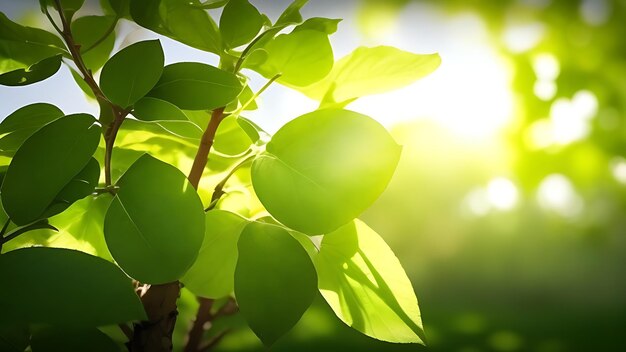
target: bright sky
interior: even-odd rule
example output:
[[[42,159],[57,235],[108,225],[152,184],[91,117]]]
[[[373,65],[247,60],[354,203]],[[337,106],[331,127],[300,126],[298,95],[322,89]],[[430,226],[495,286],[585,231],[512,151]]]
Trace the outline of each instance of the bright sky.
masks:
[[[481,138],[493,134],[506,124],[512,116],[513,102],[510,86],[510,73],[504,60],[500,58],[490,45],[486,28],[478,16],[469,14],[450,17],[432,7],[421,4],[411,4],[402,13],[394,28],[387,28],[382,36],[374,40],[365,38],[358,31],[356,20],[357,2],[346,1],[330,6],[328,1],[312,1],[303,10],[304,17],[321,16],[344,18],[337,33],[331,38],[337,59],[347,54],[359,45],[392,45],[411,52],[422,53],[439,52],[442,58],[442,65],[434,74],[411,86],[391,93],[363,98],[348,107],[371,116],[387,126],[415,118],[430,118],[466,136]],[[0,94],[3,102],[0,106],[0,118],[6,116],[21,106],[38,101],[54,103],[67,113],[86,112],[97,114],[97,107],[84,99],[82,93],[73,82],[68,69],[64,68],[53,77],[43,82],[25,87],[0,87]],[[269,131],[274,132],[287,121],[316,108],[317,103],[290,89],[276,85],[263,94],[260,109],[247,115]],[[161,37],[166,53],[166,62],[193,61],[216,63],[215,55],[204,53]],[[272,18],[276,18],[289,1],[252,1]],[[134,31],[127,24],[121,31],[129,35],[120,43],[158,37],[147,30]],[[21,8],[13,3],[14,8],[2,8],[14,19],[19,19],[25,8],[38,8],[26,1]],[[251,72],[252,87],[257,88],[265,84],[265,79]]]

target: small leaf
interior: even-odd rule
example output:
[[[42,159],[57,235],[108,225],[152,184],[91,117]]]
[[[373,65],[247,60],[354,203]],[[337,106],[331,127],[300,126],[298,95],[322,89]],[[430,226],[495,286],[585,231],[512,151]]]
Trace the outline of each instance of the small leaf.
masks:
[[[302,17],[300,11],[303,6],[307,4],[308,0],[294,0],[284,11],[280,16],[274,25],[274,27],[282,27],[287,26],[293,24],[302,23]]]
[[[267,59],[255,65],[252,59],[246,60],[245,66],[260,73],[268,79],[280,73],[281,77],[276,81],[295,86],[307,86],[325,77],[330,71],[333,65],[333,54],[327,34],[321,31],[305,29],[307,30],[296,31],[278,36],[264,45],[263,49],[267,54]]]
[[[282,127],[267,145],[266,152],[257,157],[252,166],[252,181],[256,194],[267,210],[280,222],[298,231],[311,235],[323,234],[334,230],[355,218],[375,201],[386,187],[395,169],[401,150],[383,126],[371,118],[351,111],[326,109],[317,111],[298,117]]]
[[[312,263],[307,253],[298,242],[283,228],[273,225],[254,222],[246,226],[240,236],[238,244],[239,256],[235,272],[235,293],[240,310],[250,327],[266,346],[270,346],[295,325],[315,298],[317,277]]]
[[[145,154],[136,161],[120,179],[117,184],[119,189],[106,214],[104,225],[105,238],[112,256],[124,271],[134,278],[142,282],[152,284],[160,284],[174,281],[182,277],[195,261],[204,236],[204,213],[202,204],[195,190],[180,171],[174,167]]]
[[[124,108],[133,104],[148,93],[160,79],[163,70],[164,54],[159,40],[150,40],[136,43],[129,46],[116,53],[103,67],[100,79],[101,88],[105,95],[114,103]]]
[[[377,94],[397,89],[408,85],[432,73],[440,65],[441,60],[438,54],[430,54],[424,55],[410,53],[390,46],[379,46],[374,48],[361,47],[337,62],[330,73],[325,79],[301,90],[308,96],[316,100],[328,99],[333,102],[341,102],[368,95]]]
[[[121,350],[111,338],[96,328],[86,328],[82,327],[78,328],[56,327],[39,327],[33,331],[31,342],[31,347],[33,352],[55,352],[78,351],[103,352],[121,352]]]
[[[335,231],[324,236],[319,253],[314,260],[319,277],[319,287],[320,291],[337,316],[346,324],[370,337],[385,341],[399,343],[424,343],[425,339],[418,303],[411,284],[400,263],[383,239],[359,219]]]
[[[106,35],[109,30],[117,23],[117,18],[112,16],[86,16],[78,18],[72,22],[71,27],[76,43],[79,44],[83,59],[87,67],[95,71],[101,68],[106,62],[113,49],[115,42],[115,32],[113,31]]]
[[[185,62],[166,66],[160,79],[149,96],[167,101],[182,109],[191,110],[210,110],[224,106],[236,99],[242,89],[242,85],[234,74],[206,64]]]
[[[223,10],[220,20],[219,28],[222,35],[222,40],[227,48],[235,48],[249,42],[254,39],[264,25],[265,21],[263,17],[255,7],[246,0],[230,0]]]
[[[61,55],[56,55],[44,59],[28,67],[11,71],[0,75],[0,84],[7,86],[21,86],[28,85],[42,81],[54,75],[59,69],[61,65],[62,57]]]
[[[51,33],[41,29],[22,26],[8,19],[5,14],[0,12],[0,77],[4,74],[17,70],[24,70],[42,61],[63,53],[64,45],[60,38]],[[44,66],[51,65],[52,59]]]
[[[237,121],[237,117],[229,116],[222,120],[217,130],[213,146],[217,152],[229,155],[239,155],[247,151],[253,143],[249,136]]]
[[[205,236],[197,260],[181,280],[190,291],[199,296],[213,299],[224,297],[232,293],[234,288],[234,274],[238,256],[237,245],[240,235],[248,221],[236,214],[221,210],[213,210],[206,213]]]
[[[7,171],[1,190],[1,195],[3,206],[13,222],[19,225],[24,225],[40,218],[60,193],[90,161],[100,141],[101,129],[92,116],[85,114],[77,114],[63,117],[44,126],[28,138],[16,152]]]
[[[78,251],[57,248],[31,247],[16,250],[0,255],[0,312],[0,323],[21,324],[48,324],[62,326],[86,327],[113,324],[146,318],[141,302],[135,293],[130,280],[113,263]]]
[[[15,152],[23,143],[30,136],[41,127],[63,116],[63,112],[55,106],[47,103],[37,103],[25,106],[15,111],[0,122],[0,135],[4,135],[0,139],[0,154],[12,156]]]
[[[138,119],[144,121],[168,121],[172,120],[177,121],[188,121],[188,119],[184,113],[175,105],[166,101],[160,99],[149,97],[144,97],[135,103],[132,114]]]
[[[339,19],[333,19],[318,17],[314,17],[308,19],[301,24],[294,28],[294,32],[305,30],[314,30],[326,33],[328,35],[335,33],[337,30],[338,24],[343,20]]]

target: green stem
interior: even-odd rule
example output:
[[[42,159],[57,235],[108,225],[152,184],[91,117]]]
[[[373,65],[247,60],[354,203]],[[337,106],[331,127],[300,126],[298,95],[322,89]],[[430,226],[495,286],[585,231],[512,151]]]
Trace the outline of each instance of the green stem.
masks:
[[[274,83],[277,79],[281,77],[281,74],[277,74],[267,81],[265,85],[261,88],[247,101],[239,108],[230,114],[234,116],[239,116],[245,109],[248,106],[253,102],[266,90],[270,87],[272,83]]]
[[[228,174],[224,178],[224,179],[215,186],[211,201],[209,205],[204,211],[210,211],[216,206],[218,201],[224,193],[223,189],[228,181],[234,174],[236,171],[249,162],[253,160],[256,156],[256,154],[248,155],[248,156],[232,168]]]
[[[266,35],[271,32],[275,31],[275,28],[271,28],[263,32],[252,41],[244,50],[238,60],[235,66],[234,71],[236,74],[240,70],[242,66],[245,59],[252,48]]]

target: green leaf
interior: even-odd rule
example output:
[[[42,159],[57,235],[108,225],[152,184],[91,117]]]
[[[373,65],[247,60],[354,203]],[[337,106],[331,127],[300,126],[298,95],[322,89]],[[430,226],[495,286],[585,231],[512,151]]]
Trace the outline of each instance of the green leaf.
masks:
[[[259,72],[268,79],[280,73],[281,77],[276,81],[295,86],[306,86],[322,79],[329,73],[333,65],[333,54],[327,34],[316,30],[307,29],[280,35],[267,43],[262,50],[267,53],[267,59],[254,64],[254,59],[246,60],[245,66]]]
[[[419,343],[424,344],[425,340],[418,303],[410,281],[397,258],[381,237],[361,221],[356,220],[324,236],[319,253],[314,260],[319,277],[319,287],[320,291],[337,316],[346,324],[368,336],[384,341],[400,343]]]
[[[328,76],[324,80],[301,90],[309,97],[319,100],[325,99],[331,102],[341,102],[368,95],[383,93],[406,86],[432,73],[440,64],[441,60],[438,54],[430,54],[424,55],[410,53],[390,46],[380,46],[372,48],[360,47],[337,62]]]
[[[0,122],[0,135],[3,135],[0,139],[0,154],[10,156],[12,156],[15,152],[24,142],[30,136],[41,127],[63,116],[63,112],[55,106],[47,103],[37,103],[25,106],[15,111]]]
[[[209,298],[220,298],[231,294],[234,289],[234,274],[238,256],[237,245],[240,235],[248,221],[236,214],[221,210],[213,210],[206,213],[206,222],[204,240],[196,261],[181,280],[190,291],[199,296]]]
[[[74,14],[83,6],[85,0],[60,0],[61,7],[66,18],[68,22],[71,22]],[[56,10],[57,8],[55,0],[39,0],[41,7],[47,6],[51,7]]]
[[[256,194],[267,210],[278,220],[291,228],[310,235],[318,235],[333,231],[356,217],[374,202],[386,187],[392,176],[399,158],[401,149],[383,127],[373,119],[351,111],[327,109],[317,111],[298,117],[282,127],[267,145],[266,152],[255,159],[252,168],[252,181]]]
[[[129,7],[130,0],[101,0],[101,4],[106,13],[110,14],[114,14],[121,18],[130,18]]]
[[[294,28],[294,32],[305,30],[314,30],[326,33],[328,35],[335,33],[337,30],[338,24],[343,20],[339,19],[333,19],[318,17],[314,17],[308,19],[301,24]]]
[[[238,115],[237,121],[253,143],[257,145],[261,145],[265,144],[270,140],[271,136],[259,126],[257,124],[246,118]]]
[[[42,81],[54,75],[59,69],[61,65],[62,57],[60,54],[42,60],[28,67],[11,71],[0,75],[0,84],[7,86],[21,86],[28,85]]]
[[[215,23],[206,11],[199,7],[190,6],[188,1],[174,0],[130,0],[130,13],[135,22],[141,26],[195,48],[218,54],[221,52],[221,40],[219,31]]]
[[[235,293],[240,310],[250,327],[266,346],[270,346],[295,325],[314,299],[317,279],[315,269],[307,253],[298,242],[283,228],[273,225],[254,222],[246,226],[240,236],[238,244],[239,255],[235,272]]]
[[[57,195],[53,201],[41,217],[51,217],[64,211],[75,202],[92,194],[95,188],[98,184],[100,173],[100,166],[97,160],[92,157],[87,164]]]
[[[247,151],[253,143],[249,136],[237,121],[237,117],[233,116],[228,116],[222,120],[217,130],[213,146],[217,152],[229,155],[239,155]]]
[[[300,13],[300,9],[307,4],[308,0],[295,0],[288,6],[280,16],[274,25],[274,27],[281,27],[287,26],[293,24],[302,23],[302,17]]]
[[[159,81],[149,95],[169,102],[182,109],[191,110],[210,110],[224,106],[236,99],[242,89],[242,85],[234,74],[206,64],[186,62],[166,66]]]
[[[102,352],[121,352],[121,350],[111,338],[96,328],[88,328],[80,327],[76,328],[58,327],[42,327],[34,329],[31,340],[31,347],[33,352],[56,352],[79,351]]]
[[[8,19],[5,14],[0,12],[0,77],[15,70],[24,70],[46,59],[53,57],[64,52],[64,45],[60,38],[44,30],[40,29],[22,26]],[[51,61],[46,61],[46,69],[50,64]]]
[[[101,129],[92,116],[85,114],[77,114],[63,117],[44,126],[28,138],[17,151],[8,168],[1,190],[1,199],[6,212],[17,225],[24,225],[40,218],[61,192],[90,161],[100,141]]]
[[[106,62],[113,49],[115,42],[115,32],[110,30],[117,22],[117,18],[112,16],[86,16],[79,18],[72,22],[71,29],[77,44],[79,44],[83,59],[87,67],[95,71],[101,68]]]
[[[138,119],[142,121],[188,121],[187,117],[176,105],[160,99],[149,97],[144,97],[135,103],[132,114]]]
[[[173,136],[176,141],[186,141],[196,145],[199,143],[203,132],[202,129],[192,122],[188,121],[173,120],[157,121],[140,121],[128,119],[124,122],[123,130],[125,130],[150,132],[156,135],[169,136]]]
[[[164,58],[164,54],[159,40],[149,40],[135,43],[123,49],[114,55],[104,66],[101,73],[100,81],[101,89],[110,101],[124,108],[133,104],[148,93],[155,85],[158,82],[163,70]]]
[[[174,167],[146,154],[139,158],[117,182],[119,189],[106,214],[104,225],[105,238],[112,256],[124,271],[134,278],[142,282],[152,284],[160,284],[174,281],[182,277],[195,261],[204,236],[204,215],[203,206],[195,190],[180,171]]]
[[[52,324],[53,325],[83,327],[113,324],[146,318],[142,305],[132,286],[130,279],[113,264],[97,257],[73,250],[41,247],[30,247],[16,250],[0,255],[0,312],[0,323]]]
[[[235,48],[250,42],[259,33],[265,22],[264,18],[255,7],[246,0],[230,0],[223,10],[220,20],[219,28],[222,35],[223,44],[228,48]]]

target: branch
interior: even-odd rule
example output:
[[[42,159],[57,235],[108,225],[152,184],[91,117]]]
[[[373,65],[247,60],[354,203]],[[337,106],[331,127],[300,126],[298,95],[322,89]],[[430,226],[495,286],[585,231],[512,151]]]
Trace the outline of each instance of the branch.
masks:
[[[188,176],[189,181],[195,189],[197,189],[204,170],[208,161],[209,152],[213,144],[217,129],[224,117],[224,107],[222,107],[214,110],[206,130],[204,132],[190,172]]]
[[[257,154],[249,155],[239,163],[233,167],[229,173],[225,176],[223,180],[218,183],[215,187],[209,206],[205,210],[205,212],[211,210],[216,206],[217,202],[225,193],[223,190],[228,180],[233,176],[235,172],[247,163],[255,158]]]
[[[215,301],[211,299],[202,298],[198,298],[200,302],[196,317],[192,326],[188,334],[188,340],[183,352],[197,352],[203,336],[205,329],[206,323],[210,321],[212,317],[211,310]]]
[[[123,121],[129,112],[121,107],[111,102],[104,94],[94,78],[91,71],[85,64],[80,52],[80,46],[74,40],[71,30],[71,26],[62,9],[60,0],[55,0],[56,8],[61,20],[62,25],[62,29],[59,28],[48,14],[48,18],[52,21],[53,25],[57,30],[65,42],[75,64],[82,75],[84,80],[91,89],[99,103],[101,109],[109,107],[113,111],[114,119],[110,124],[100,121],[105,129],[104,136],[106,144],[104,160],[105,172],[105,182],[108,187],[112,184],[111,173],[111,157],[116,136]]]

